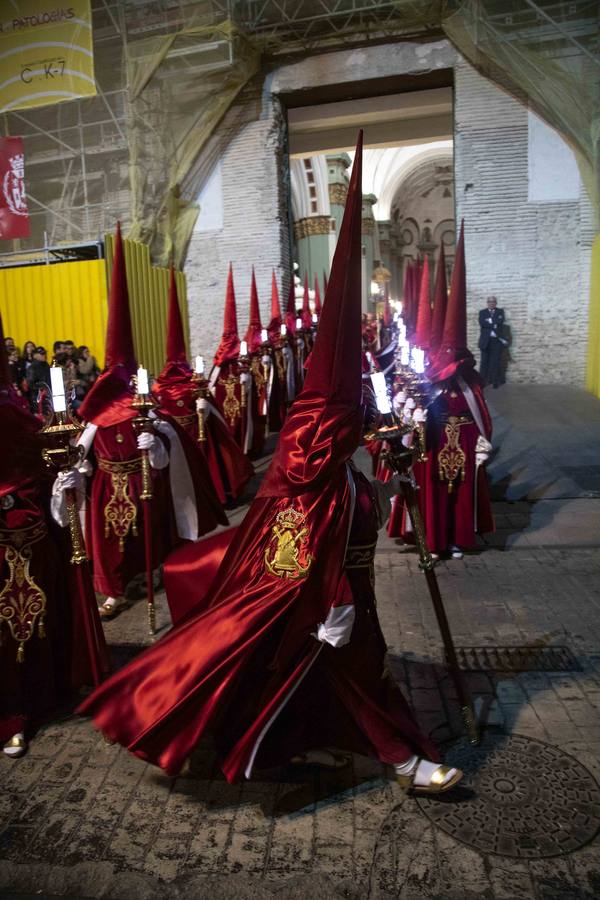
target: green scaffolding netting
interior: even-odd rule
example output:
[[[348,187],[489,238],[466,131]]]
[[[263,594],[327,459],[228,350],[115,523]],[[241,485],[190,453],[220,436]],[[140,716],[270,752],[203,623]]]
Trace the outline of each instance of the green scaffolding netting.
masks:
[[[130,237],[147,243],[157,264],[166,264],[170,258],[182,264],[198,212],[196,197],[217,157],[240,126],[259,114],[264,75],[282,62],[318,52],[376,42],[445,35],[475,68],[531,107],[566,138],[576,152],[582,176],[598,215],[599,205],[600,94],[597,2],[534,3],[529,0],[422,0],[253,0],[154,0],[146,3],[127,0],[93,0],[95,63],[99,92],[98,97],[3,115],[4,133],[25,135],[27,175],[32,227],[31,237],[14,247],[93,240],[113,227],[117,216],[123,219]]]

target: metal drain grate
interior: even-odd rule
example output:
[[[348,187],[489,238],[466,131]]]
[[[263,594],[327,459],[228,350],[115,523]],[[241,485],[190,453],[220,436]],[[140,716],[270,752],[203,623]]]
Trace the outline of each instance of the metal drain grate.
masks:
[[[581,667],[569,648],[565,646],[483,646],[479,647],[458,647],[457,652],[460,668],[466,671],[532,672],[537,671],[548,672],[557,671],[562,672],[581,671]]]

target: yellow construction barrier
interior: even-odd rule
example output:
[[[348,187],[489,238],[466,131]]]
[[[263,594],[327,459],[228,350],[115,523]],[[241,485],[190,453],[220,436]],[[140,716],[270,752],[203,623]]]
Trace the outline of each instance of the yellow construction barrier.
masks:
[[[21,349],[28,339],[44,346],[51,362],[53,343],[57,340],[73,340],[75,344],[88,346],[102,368],[103,364],[107,315],[107,300],[114,239],[111,234],[105,237],[106,260],[96,260],[0,268],[0,304],[5,334],[11,336]],[[124,239],[128,286],[137,360],[156,376],[162,368],[165,356],[169,269],[152,266],[147,245]],[[179,301],[187,339],[188,318],[185,274],[177,271],[176,276]]]
[[[595,239],[592,249],[592,256],[590,286],[590,293],[587,374],[586,382],[588,390],[592,392],[595,396],[600,397],[600,234]]]
[[[124,246],[129,297],[137,359],[139,364],[147,368],[151,374],[157,375],[164,365],[166,344],[166,328],[168,297],[169,269],[151,265],[148,245],[125,239]],[[176,278],[178,295],[186,337],[186,342],[189,347],[187,294],[185,274],[177,271]],[[105,249],[107,260],[107,271],[111,270],[114,241],[113,235],[105,235]]]
[[[75,344],[88,346],[100,365],[104,365],[104,351],[107,310],[107,294],[106,265],[104,260],[86,261],[0,268],[0,304],[5,334],[11,336],[20,348],[29,340],[44,346],[48,352],[48,362],[52,357],[52,345],[57,340],[73,340]]]

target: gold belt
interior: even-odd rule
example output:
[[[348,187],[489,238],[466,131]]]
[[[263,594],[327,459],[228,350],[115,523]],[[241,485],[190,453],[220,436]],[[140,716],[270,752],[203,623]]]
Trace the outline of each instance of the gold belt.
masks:
[[[45,521],[41,520],[26,528],[14,529],[0,528],[0,546],[6,547],[4,559],[9,569],[8,577],[0,593],[0,628],[6,622],[12,637],[18,644],[17,661],[23,663],[25,656],[24,644],[33,636],[37,622],[39,638],[45,637],[44,622],[47,604],[47,599],[44,592],[35,581],[30,571],[30,564],[32,556],[32,545],[46,536],[47,528]]]
[[[109,459],[98,457],[97,461],[99,469],[111,474],[126,475],[133,474],[142,470],[142,461],[141,456],[123,461],[114,461]]]
[[[142,471],[142,456],[124,461],[114,461],[103,458],[98,458],[98,465],[99,469],[110,474],[112,486],[112,494],[104,509],[105,531],[105,538],[109,537],[111,529],[119,541],[119,551],[123,554],[125,539],[131,530],[135,537],[138,533],[137,526],[137,506],[131,499],[129,493],[129,476]]]
[[[376,541],[372,543],[361,545],[348,545],[344,562],[344,568],[349,569],[371,568],[374,563],[376,545]]]
[[[469,414],[461,414],[456,416],[454,415],[442,415],[440,421],[451,425],[458,426],[469,424],[473,424],[474,420]]]

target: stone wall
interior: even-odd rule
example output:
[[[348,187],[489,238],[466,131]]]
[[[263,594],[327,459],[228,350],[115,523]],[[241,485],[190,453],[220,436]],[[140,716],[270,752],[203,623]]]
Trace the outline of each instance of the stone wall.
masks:
[[[281,290],[282,277],[289,278],[288,182],[288,160],[285,148],[285,125],[278,99],[266,93],[259,119],[244,126],[233,138],[221,158],[221,182],[217,197],[212,190],[212,202],[222,202],[222,228],[195,232],[190,243],[185,269],[188,282],[188,302],[190,318],[191,355],[202,354],[211,362],[221,336],[228,263],[233,262],[240,337],[244,336],[248,321],[252,264],[255,268],[263,325],[268,325],[270,309],[272,271],[274,267]],[[286,281],[282,303],[287,300],[288,281]]]
[[[485,306],[485,297],[493,293],[505,310],[513,341],[508,377],[514,381],[549,383],[560,382],[583,386],[586,364],[590,254],[593,235],[591,206],[582,187],[574,199],[551,202],[551,190],[541,203],[529,200],[529,114],[526,108],[461,62],[455,69],[455,183],[457,218],[465,217],[470,346],[475,351],[478,335],[477,310]],[[548,155],[546,165],[553,164]]]

